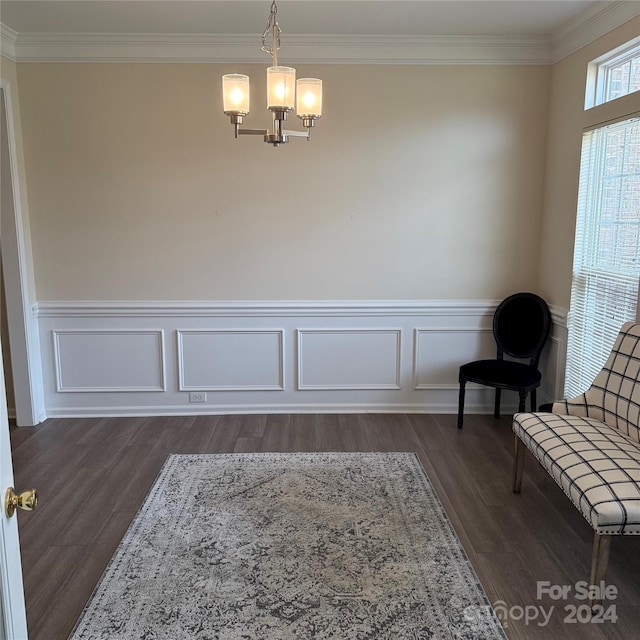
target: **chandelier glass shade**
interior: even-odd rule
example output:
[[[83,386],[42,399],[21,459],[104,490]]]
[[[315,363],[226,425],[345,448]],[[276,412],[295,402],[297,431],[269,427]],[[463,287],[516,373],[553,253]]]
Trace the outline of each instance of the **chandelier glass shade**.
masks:
[[[245,74],[227,74],[222,76],[223,92],[223,110],[234,126],[236,139],[239,135],[262,135],[265,141],[277,146],[288,142],[289,137],[303,137],[309,140],[311,132],[316,120],[322,116],[322,80],[315,78],[301,78],[296,81],[296,69],[278,65],[277,52],[280,47],[280,28],[276,19],[277,8],[275,0],[273,0],[266,28],[262,36],[262,50],[271,55],[273,63],[267,70],[267,109],[272,112],[273,129],[243,129],[241,126],[250,109],[250,78]],[[295,109],[306,131],[292,131],[284,128],[288,113]],[[271,36],[271,46],[267,46],[267,40]]]
[[[228,74],[223,77],[223,92],[224,112],[227,114],[235,114],[241,116],[249,114],[250,96],[250,87],[249,76],[241,74]]]

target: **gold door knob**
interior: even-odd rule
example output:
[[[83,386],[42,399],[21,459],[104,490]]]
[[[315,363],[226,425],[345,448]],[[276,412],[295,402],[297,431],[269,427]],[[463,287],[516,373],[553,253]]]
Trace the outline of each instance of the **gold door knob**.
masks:
[[[13,487],[9,487],[6,492],[5,497],[5,512],[8,518],[13,517],[16,507],[26,511],[32,511],[36,509],[38,501],[36,489],[32,489],[21,493],[20,495],[16,494]]]

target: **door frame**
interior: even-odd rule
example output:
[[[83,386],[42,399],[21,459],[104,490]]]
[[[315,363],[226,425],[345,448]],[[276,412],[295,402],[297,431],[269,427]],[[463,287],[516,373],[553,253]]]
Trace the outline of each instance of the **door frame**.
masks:
[[[20,184],[20,171],[13,103],[14,89],[10,81],[3,78],[0,82],[0,100],[3,100],[6,119],[6,138],[8,149],[13,204],[12,211],[4,212],[1,225],[0,238],[9,334],[9,342],[14,389],[17,426],[33,426],[46,419],[40,344],[37,322],[31,301],[35,301],[35,293],[29,279],[31,255],[27,250],[24,228],[28,223],[24,218]]]

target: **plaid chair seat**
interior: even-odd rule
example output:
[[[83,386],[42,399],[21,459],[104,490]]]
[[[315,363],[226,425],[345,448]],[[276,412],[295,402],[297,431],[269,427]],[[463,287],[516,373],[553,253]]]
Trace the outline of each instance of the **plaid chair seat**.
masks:
[[[598,534],[620,535],[640,534],[640,445],[618,431],[595,419],[569,415],[523,413],[514,415],[513,428],[516,434],[557,483]]]

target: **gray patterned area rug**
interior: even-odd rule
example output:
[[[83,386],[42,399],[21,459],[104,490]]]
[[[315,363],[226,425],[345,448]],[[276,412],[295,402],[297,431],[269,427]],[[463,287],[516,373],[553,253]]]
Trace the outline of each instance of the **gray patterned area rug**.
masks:
[[[473,569],[416,455],[408,453],[260,453],[256,454],[173,455],[168,458],[159,477],[116,552],[70,638],[83,639],[206,640],[353,640],[502,639],[506,638]]]

